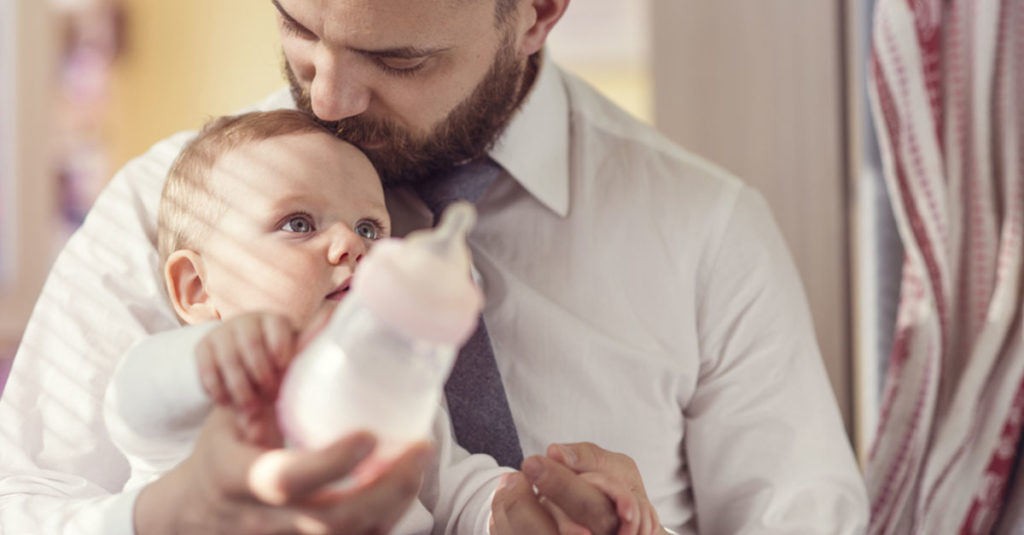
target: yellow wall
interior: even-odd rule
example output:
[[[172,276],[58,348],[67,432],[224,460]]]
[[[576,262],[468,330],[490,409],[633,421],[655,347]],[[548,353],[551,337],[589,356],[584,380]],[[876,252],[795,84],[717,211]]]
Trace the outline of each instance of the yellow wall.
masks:
[[[561,62],[561,66],[572,72],[598,89],[601,93],[637,118],[653,125],[652,81],[649,70],[644,65],[621,65],[599,66]]]
[[[197,128],[209,117],[236,111],[255,102],[284,84],[280,71],[281,59],[273,8],[269,1],[243,0],[124,0],[127,18],[127,40],[125,53],[118,61],[111,90],[109,125],[105,130],[109,143],[112,167],[116,169],[129,159],[143,152],[155,142],[176,131]]]

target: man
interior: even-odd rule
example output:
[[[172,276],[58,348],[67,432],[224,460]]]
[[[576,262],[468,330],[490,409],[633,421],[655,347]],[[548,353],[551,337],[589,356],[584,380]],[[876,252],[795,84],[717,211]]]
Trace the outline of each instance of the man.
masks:
[[[295,105],[311,112],[368,153],[385,179],[396,234],[431,224],[432,216],[420,197],[457,164],[486,155],[501,167],[500,175],[476,202],[481,217],[470,241],[487,300],[484,318],[524,455],[523,471],[505,480],[493,499],[492,533],[613,532],[620,524],[681,533],[857,533],[866,525],[866,498],[820,360],[800,283],[763,201],[742,184],[637,123],[544,57],[543,42],[568,5],[568,0],[275,0],[291,91],[271,98],[261,108]],[[321,486],[352,470],[373,442],[366,436],[347,437],[321,452],[261,451],[237,442],[223,413],[212,413],[191,458],[137,494],[117,494],[126,472],[97,423],[99,400],[114,361],[138,336],[173,325],[173,312],[157,307],[152,230],[162,177],[187,135],[165,140],[115,178],[54,267],[19,352],[0,411],[3,528],[103,532],[173,533],[214,532],[378,533],[390,528],[416,493],[429,448],[415,447],[369,485],[338,492]]]

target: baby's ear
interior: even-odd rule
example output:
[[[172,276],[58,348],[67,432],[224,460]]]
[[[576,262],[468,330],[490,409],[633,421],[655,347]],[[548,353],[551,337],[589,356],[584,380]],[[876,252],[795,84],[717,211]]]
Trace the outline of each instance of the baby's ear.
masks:
[[[177,250],[170,254],[164,266],[164,279],[173,306],[180,317],[188,324],[196,324],[219,318],[219,314],[205,289],[203,280],[204,274],[203,258],[196,252],[191,250]]]

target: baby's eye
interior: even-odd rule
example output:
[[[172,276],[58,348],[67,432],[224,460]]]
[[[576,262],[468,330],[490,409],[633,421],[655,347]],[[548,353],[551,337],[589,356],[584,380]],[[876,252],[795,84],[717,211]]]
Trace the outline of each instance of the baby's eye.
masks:
[[[365,239],[372,240],[378,240],[380,232],[377,225],[373,221],[363,220],[358,223],[355,227],[356,234]]]
[[[280,229],[284,231],[296,233],[307,233],[315,231],[315,226],[311,218],[307,215],[298,215],[289,218]]]

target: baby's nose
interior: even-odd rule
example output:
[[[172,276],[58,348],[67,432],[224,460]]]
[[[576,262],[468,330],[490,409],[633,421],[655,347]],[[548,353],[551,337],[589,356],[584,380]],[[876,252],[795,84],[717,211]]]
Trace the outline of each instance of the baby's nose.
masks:
[[[328,252],[328,262],[334,265],[338,265],[346,263],[353,267],[360,261],[365,254],[367,248],[364,240],[352,230],[346,227],[332,232],[332,237]]]

